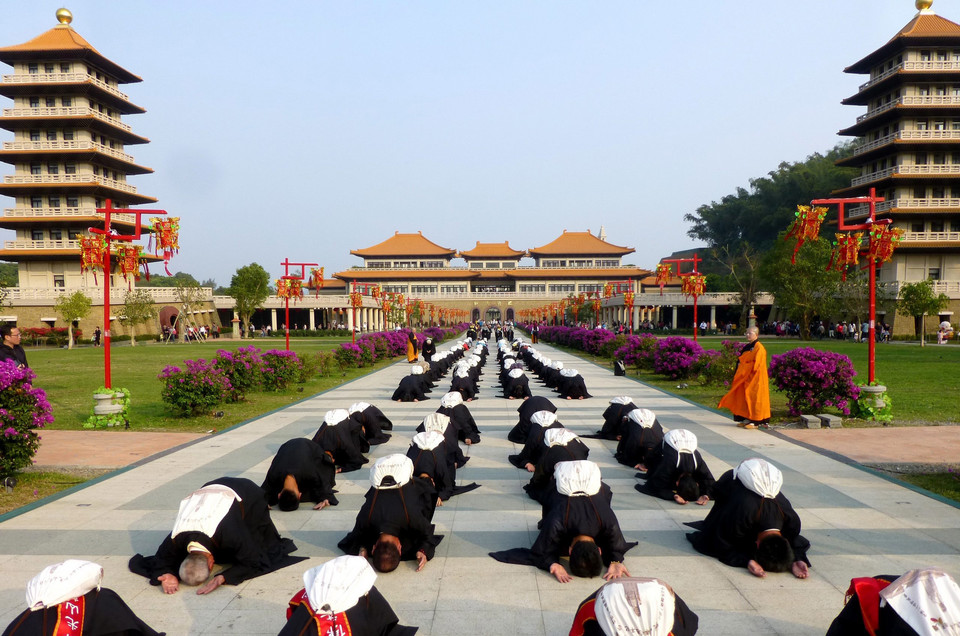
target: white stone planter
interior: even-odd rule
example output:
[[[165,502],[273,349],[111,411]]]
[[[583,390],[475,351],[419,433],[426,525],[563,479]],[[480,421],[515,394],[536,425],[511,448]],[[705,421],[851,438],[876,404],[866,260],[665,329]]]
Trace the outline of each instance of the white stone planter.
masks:
[[[885,407],[885,402],[882,397],[886,390],[886,387],[882,385],[872,386],[867,385],[862,387],[862,391],[866,394],[865,399],[872,404],[873,408],[881,409]]]
[[[123,409],[123,405],[112,402],[119,394],[109,393],[98,393],[93,395],[95,403],[94,410],[94,415],[110,415],[120,413]],[[118,396],[122,398],[122,393]]]

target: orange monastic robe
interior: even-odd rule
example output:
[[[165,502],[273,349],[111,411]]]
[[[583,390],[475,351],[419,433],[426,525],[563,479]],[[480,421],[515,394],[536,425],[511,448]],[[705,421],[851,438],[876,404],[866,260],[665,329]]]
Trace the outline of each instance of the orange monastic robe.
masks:
[[[769,396],[766,350],[759,341],[753,341],[752,346],[748,345],[739,357],[737,369],[729,391],[719,402],[719,406],[731,410],[735,416],[739,416],[755,422],[767,421],[771,415]]]

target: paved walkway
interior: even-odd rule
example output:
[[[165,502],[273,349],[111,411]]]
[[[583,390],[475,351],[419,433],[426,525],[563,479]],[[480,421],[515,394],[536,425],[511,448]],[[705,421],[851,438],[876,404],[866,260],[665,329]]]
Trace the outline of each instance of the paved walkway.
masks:
[[[665,428],[688,428],[697,434],[704,457],[717,476],[746,457],[762,456],[784,469],[784,490],[803,520],[804,534],[813,542],[811,578],[801,581],[783,573],[760,579],[695,553],[684,538],[684,522],[702,518],[707,510],[653,499],[634,492],[633,471],[614,462],[612,442],[585,439],[614,493],[613,503],[627,539],[641,542],[625,558],[631,574],[660,577],[670,583],[700,617],[700,634],[822,634],[841,607],[849,578],[935,564],[960,577],[960,509],[796,444],[780,436],[735,428],[726,418],[563,353],[551,351],[547,354],[581,370],[594,399],[557,402],[561,422],[578,433],[595,431],[610,397],[623,394],[656,411]],[[435,399],[413,405],[388,402],[407,365],[397,364],[321,395],[117,473],[0,523],[0,627],[23,609],[24,584],[44,566],[71,557],[90,559],[105,566],[105,585],[116,590],[150,625],[169,634],[276,634],[282,627],[286,602],[301,586],[302,571],[338,554],[336,543],[351,527],[367,486],[367,470],[339,476],[340,506],[317,513],[308,509],[273,515],[282,535],[293,537],[308,562],[200,598],[187,589],[168,597],[127,571],[126,562],[134,552],[152,553],[170,528],[180,499],[205,481],[223,475],[248,477],[259,483],[277,446],[291,437],[313,435],[327,409],[346,406],[360,399],[379,405],[396,424],[392,441],[374,448],[373,457],[405,450],[416,425],[438,406],[446,381],[433,392]],[[422,634],[566,634],[578,603],[600,585],[598,580],[577,579],[564,585],[534,568],[496,563],[486,555],[488,551],[532,544],[540,508],[521,493],[527,475],[508,465],[506,455],[517,451],[504,437],[516,420],[517,402],[494,397],[495,361],[491,356],[483,378],[481,399],[468,405],[484,433],[482,443],[464,450],[474,458],[459,474],[461,480],[482,482],[482,489],[454,498],[436,512],[435,522],[445,538],[424,571],[416,574],[407,562],[394,573],[379,576],[377,584],[405,624],[420,625]],[[535,394],[556,395],[533,382]],[[832,436],[844,431],[811,431]]]

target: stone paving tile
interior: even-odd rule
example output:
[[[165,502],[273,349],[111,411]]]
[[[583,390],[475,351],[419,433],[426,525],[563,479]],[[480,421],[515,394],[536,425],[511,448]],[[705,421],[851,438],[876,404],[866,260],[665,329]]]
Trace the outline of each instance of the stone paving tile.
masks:
[[[783,468],[785,492],[797,508],[813,546],[811,577],[804,581],[773,574],[761,580],[695,553],[686,540],[684,522],[702,519],[710,507],[680,506],[634,492],[634,471],[613,461],[614,442],[585,440],[614,493],[614,506],[628,540],[640,541],[624,560],[631,573],[666,579],[700,617],[700,634],[821,634],[842,606],[843,592],[853,576],[894,573],[927,564],[941,565],[957,577],[960,568],[960,510],[777,436],[733,427],[730,419],[552,349],[547,354],[581,370],[594,397],[583,401],[556,401],[561,422],[579,434],[595,432],[610,397],[630,394],[639,405],[654,409],[665,428],[686,427],[697,434],[705,459],[716,476],[749,456],[762,456]],[[378,405],[396,424],[390,442],[372,449],[371,458],[406,450],[415,426],[437,408],[450,380],[444,377],[427,402],[394,404],[388,399],[408,365],[400,363],[326,393],[147,462],[0,523],[0,623],[5,624],[21,611],[25,582],[46,565],[69,557],[94,559],[105,567],[105,585],[116,590],[149,624],[170,634],[276,634],[283,624],[286,601],[301,587],[303,571],[339,554],[335,544],[352,526],[368,484],[368,470],[338,475],[339,506],[319,512],[307,508],[273,515],[279,530],[297,543],[305,563],[200,597],[190,587],[168,597],[125,568],[133,552],[153,552],[169,529],[181,498],[207,480],[227,474],[260,481],[277,447],[292,436],[312,436],[327,410],[362,400]],[[420,625],[420,634],[566,634],[578,603],[601,585],[599,579],[557,583],[550,574],[528,567],[500,564],[486,556],[489,551],[530,545],[535,536],[540,507],[520,490],[530,475],[507,464],[506,456],[519,450],[504,437],[516,421],[519,402],[496,397],[494,357],[489,358],[479,399],[467,404],[484,434],[481,444],[464,449],[472,460],[457,473],[460,483],[479,482],[482,488],[454,498],[436,512],[435,523],[445,536],[434,559],[419,574],[409,562],[376,583],[406,625]],[[533,381],[534,394],[555,396]]]

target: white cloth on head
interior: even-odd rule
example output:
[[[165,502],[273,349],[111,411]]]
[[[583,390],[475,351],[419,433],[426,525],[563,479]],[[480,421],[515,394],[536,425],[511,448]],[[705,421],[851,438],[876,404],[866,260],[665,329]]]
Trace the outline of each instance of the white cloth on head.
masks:
[[[324,417],[324,422],[329,425],[333,426],[349,418],[350,414],[346,409],[333,409],[328,411],[327,411]]]
[[[423,369],[421,366],[414,364],[410,369],[410,374],[413,375],[418,375],[423,374]]]
[[[432,450],[444,443],[445,439],[443,434],[433,430],[421,432],[413,436],[412,441],[413,444],[422,450]]]
[[[685,429],[673,429],[664,434],[664,443],[677,451],[677,466],[679,466],[681,454],[690,454],[693,458],[695,469],[697,464],[695,452],[697,449],[698,441],[696,435],[690,431]]]
[[[773,499],[779,494],[783,481],[782,471],[762,458],[752,458],[742,461],[734,470],[734,478],[738,480],[751,491],[765,498]]]
[[[455,391],[446,393],[441,399],[440,403],[442,407],[449,408],[454,407],[463,403],[463,398],[461,393]]]
[[[578,436],[570,430],[562,428],[547,429],[544,434],[544,442],[547,447],[560,446],[565,446],[571,441],[578,438]]]
[[[626,416],[631,422],[635,423],[644,428],[648,428],[652,427],[656,420],[656,414],[651,410],[644,408],[637,408],[630,411]]]
[[[304,587],[311,607],[315,613],[331,615],[345,612],[357,604],[361,598],[367,594],[373,586],[377,577],[375,572],[365,558],[353,555],[345,555],[333,559],[320,566],[309,569],[303,575]]]
[[[364,411],[371,406],[369,403],[363,402],[356,402],[349,407],[348,411],[351,415],[355,413]]]
[[[902,619],[921,636],[931,636],[956,635],[960,634],[960,588],[952,577],[937,566],[909,571],[888,585],[880,594],[882,605],[889,604],[896,613]]]
[[[554,473],[557,490],[561,495],[570,496],[591,496],[596,494],[600,491],[601,483],[601,477],[600,470],[596,463],[588,460],[558,462],[555,466]]]
[[[556,414],[549,411],[538,411],[530,416],[530,421],[534,424],[544,428],[549,426],[556,422],[557,418]]]
[[[516,379],[521,377],[525,374],[524,373],[523,369],[513,369],[508,372],[509,377]]]
[[[435,353],[430,358],[432,362],[438,362],[442,360],[446,357],[447,354],[441,353]]]
[[[213,536],[219,524],[226,515],[234,501],[242,501],[239,495],[233,490],[226,486],[218,484],[210,484],[192,493],[180,502],[178,513],[173,526],[171,537],[175,537],[179,534],[186,532],[199,532],[209,537]]]
[[[28,608],[32,611],[55,606],[65,601],[82,596],[94,589],[99,589],[103,576],[103,568],[98,564],[83,560],[70,559],[48,566],[28,582],[26,588],[26,600]]]
[[[563,368],[563,363],[560,361],[551,361],[550,366],[554,369],[559,370]]]
[[[623,395],[624,396],[617,396],[611,399],[608,403],[613,404],[624,405],[634,403],[631,397]]]
[[[470,376],[469,365],[463,367],[458,367],[455,374],[459,378],[467,378]]]
[[[559,371],[562,376],[570,378],[571,377],[576,377],[578,374],[578,370],[571,368],[564,368]]]
[[[675,595],[667,585],[657,579],[641,578],[622,578],[605,584],[598,592],[595,604],[595,613],[598,624],[605,634],[612,636],[617,635],[668,636],[674,627]]]
[[[376,461],[370,471],[370,482],[373,487],[379,489],[394,489],[399,488],[411,480],[414,468],[412,460],[401,453],[396,453],[382,457]],[[392,477],[392,483],[383,481],[388,477]]]
[[[448,415],[437,412],[426,415],[423,421],[424,431],[434,431],[443,435],[450,424],[450,418]]]

